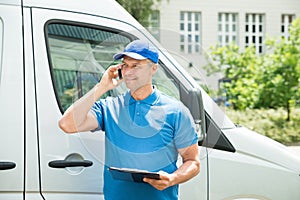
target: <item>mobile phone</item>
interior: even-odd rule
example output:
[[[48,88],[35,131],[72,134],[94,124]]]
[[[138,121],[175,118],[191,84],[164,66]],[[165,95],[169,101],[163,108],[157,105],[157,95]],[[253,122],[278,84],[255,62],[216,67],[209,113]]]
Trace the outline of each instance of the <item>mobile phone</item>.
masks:
[[[118,69],[118,73],[119,79],[120,79],[124,78],[122,76],[122,70],[120,69]]]

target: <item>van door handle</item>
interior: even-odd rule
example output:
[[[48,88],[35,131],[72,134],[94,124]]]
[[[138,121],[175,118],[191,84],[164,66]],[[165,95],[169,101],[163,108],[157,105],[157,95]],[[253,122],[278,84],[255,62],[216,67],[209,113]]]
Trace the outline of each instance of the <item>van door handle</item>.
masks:
[[[0,162],[0,170],[7,170],[12,169],[16,167],[16,164],[13,162]]]
[[[59,168],[76,167],[89,167],[93,165],[93,162],[88,160],[77,161],[61,160],[55,160],[48,163],[49,168],[50,167],[55,168]]]

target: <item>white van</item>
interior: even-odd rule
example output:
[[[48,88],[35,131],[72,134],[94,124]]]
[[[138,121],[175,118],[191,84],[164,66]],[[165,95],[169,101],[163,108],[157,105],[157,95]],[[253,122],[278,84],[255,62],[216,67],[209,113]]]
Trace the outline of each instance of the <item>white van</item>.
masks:
[[[265,200],[300,200],[300,160],[289,152],[285,146],[231,122],[210,98],[191,77],[153,38],[150,34],[119,5],[112,0],[0,0],[0,200],[95,200],[103,199],[103,173],[104,157],[103,147],[104,133],[80,133],[73,135],[64,134],[58,126],[58,121],[68,106],[96,84],[104,70],[113,62],[112,55],[122,50],[126,44],[137,38],[148,40],[160,49],[159,70],[154,79],[157,88],[182,101],[190,110],[199,128],[199,139],[201,166],[200,174],[188,182],[180,186],[180,200],[256,199]],[[112,96],[124,92],[125,88],[121,86],[106,94]],[[120,194],[126,199],[127,194]]]

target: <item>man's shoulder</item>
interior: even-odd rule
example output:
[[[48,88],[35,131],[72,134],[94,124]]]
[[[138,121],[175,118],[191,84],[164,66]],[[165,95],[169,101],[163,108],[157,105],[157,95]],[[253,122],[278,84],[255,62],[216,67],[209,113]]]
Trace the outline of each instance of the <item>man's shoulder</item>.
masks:
[[[174,97],[168,95],[162,92],[160,92],[159,103],[161,105],[166,106],[171,109],[174,110],[180,111],[181,110],[185,107],[183,103],[179,100]]]
[[[177,112],[178,113],[189,113],[190,111],[187,106],[184,105],[183,102],[182,102],[174,97],[168,95],[162,92],[160,92],[160,104],[165,106],[172,110]]]
[[[168,102],[174,104],[181,104],[181,101],[177,99],[176,98],[169,95],[163,92],[159,91],[160,100],[164,102]]]

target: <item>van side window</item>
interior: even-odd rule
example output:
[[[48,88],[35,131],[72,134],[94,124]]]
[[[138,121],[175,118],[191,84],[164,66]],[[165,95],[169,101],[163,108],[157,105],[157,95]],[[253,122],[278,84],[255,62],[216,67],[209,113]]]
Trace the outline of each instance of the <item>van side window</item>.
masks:
[[[123,32],[106,28],[101,28],[97,29],[93,27],[64,23],[48,23],[46,26],[47,47],[50,67],[54,89],[60,109],[63,112],[75,101],[86,93],[101,79],[102,75],[109,66],[119,62],[113,61],[113,55],[122,51],[126,45],[136,38]],[[158,71],[153,79],[153,83],[162,91],[178,99],[180,99],[178,85],[174,82],[163,68],[163,64],[160,62],[159,70]],[[126,91],[127,89],[124,83],[113,90],[107,92],[102,98],[109,96],[116,96]]]
[[[179,85],[171,75],[167,72],[166,68],[162,62],[159,62],[159,64],[157,72],[154,74],[153,79],[153,85],[155,85],[158,89],[164,93],[177,99],[178,100],[182,99],[180,98]]]

